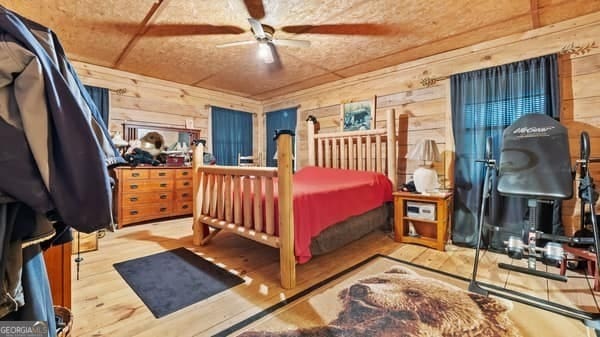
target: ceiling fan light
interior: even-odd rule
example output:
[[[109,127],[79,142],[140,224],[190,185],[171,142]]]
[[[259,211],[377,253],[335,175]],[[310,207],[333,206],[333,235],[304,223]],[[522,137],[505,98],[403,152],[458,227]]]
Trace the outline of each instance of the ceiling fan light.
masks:
[[[261,42],[258,46],[258,56],[266,63],[273,63],[274,61],[273,55],[270,47],[267,43]]]

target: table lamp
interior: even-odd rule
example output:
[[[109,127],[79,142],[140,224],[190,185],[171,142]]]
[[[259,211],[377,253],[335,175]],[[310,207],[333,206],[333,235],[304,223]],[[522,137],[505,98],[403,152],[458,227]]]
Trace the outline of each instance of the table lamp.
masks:
[[[418,161],[422,161],[422,164],[413,172],[413,178],[417,192],[424,193],[432,192],[439,187],[438,176],[436,171],[433,167],[433,162],[440,162],[441,157],[436,144],[434,140],[430,139],[423,139],[418,142],[406,156],[407,159]]]

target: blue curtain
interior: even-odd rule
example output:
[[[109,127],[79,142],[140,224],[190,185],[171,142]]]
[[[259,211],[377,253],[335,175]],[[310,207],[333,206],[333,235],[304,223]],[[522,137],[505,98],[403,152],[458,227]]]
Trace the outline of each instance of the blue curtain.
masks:
[[[273,167],[277,167],[277,162],[274,158],[276,147],[276,143],[273,139],[276,129],[286,129],[295,131],[297,122],[297,107],[274,111],[266,113],[266,135],[267,155],[266,162],[267,166]],[[294,147],[294,142],[292,146]]]
[[[228,165],[233,166],[237,165],[238,154],[245,156],[252,154],[253,145],[252,141],[253,131],[252,114],[247,112],[232,110],[213,106],[211,116],[212,124],[212,140],[213,154],[216,158],[217,165]]]
[[[103,88],[84,85],[85,88],[89,94],[92,100],[95,104],[100,114],[105,126],[108,128],[109,126],[109,91],[107,88]]]
[[[484,157],[486,137],[493,137],[495,160],[499,159],[503,130],[522,115],[534,113],[546,114],[558,119],[560,110],[560,101],[557,59],[556,54],[470,72],[453,75],[451,79],[452,123],[456,148],[454,210],[452,239],[455,243],[475,246],[477,238],[477,220],[481,202],[484,173],[483,165],[474,161]],[[490,211],[485,221],[495,226],[500,226],[507,230],[514,230],[518,233],[522,227],[527,208],[525,199],[501,197],[495,193],[491,197]],[[501,235],[493,240],[502,240]]]

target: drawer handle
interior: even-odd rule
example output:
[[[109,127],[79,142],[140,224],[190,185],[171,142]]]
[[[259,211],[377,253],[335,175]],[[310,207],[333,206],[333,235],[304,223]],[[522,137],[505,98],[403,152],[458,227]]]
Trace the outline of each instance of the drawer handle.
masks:
[[[138,214],[138,211],[134,210],[132,211],[130,211],[130,215],[134,215]]]
[[[131,201],[133,202],[138,201],[138,198],[136,197],[131,197],[130,200]]]
[[[133,177],[139,177],[140,174],[137,172],[135,172],[130,175]]]
[[[165,176],[166,176],[166,172],[160,172],[159,171],[158,176],[162,176],[160,177]]]
[[[130,188],[133,189],[137,189],[138,187],[138,185],[130,185]]]
[[[168,209],[166,207],[162,207],[161,209],[160,207],[160,212],[164,212]]]
[[[190,184],[190,182],[185,182],[184,181],[183,186],[189,186]]]
[[[186,204],[187,205],[183,205],[182,208],[182,209],[186,209],[190,206]]]
[[[168,184],[166,183],[162,183],[161,182],[160,187],[167,187]]]
[[[189,193],[184,193],[180,196],[184,197],[188,197],[189,195]]]
[[[167,195],[162,194],[161,196],[160,194],[160,199],[164,199],[162,200],[167,199]]]
[[[185,171],[183,172],[182,173],[183,176],[187,176],[189,172]]]

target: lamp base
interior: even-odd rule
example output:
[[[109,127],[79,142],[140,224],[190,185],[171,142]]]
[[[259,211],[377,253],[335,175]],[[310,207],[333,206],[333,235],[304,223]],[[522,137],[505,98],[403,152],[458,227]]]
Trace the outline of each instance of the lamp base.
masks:
[[[417,168],[413,174],[413,178],[417,192],[424,193],[433,192],[439,187],[438,176],[436,170],[430,167],[422,167]]]

